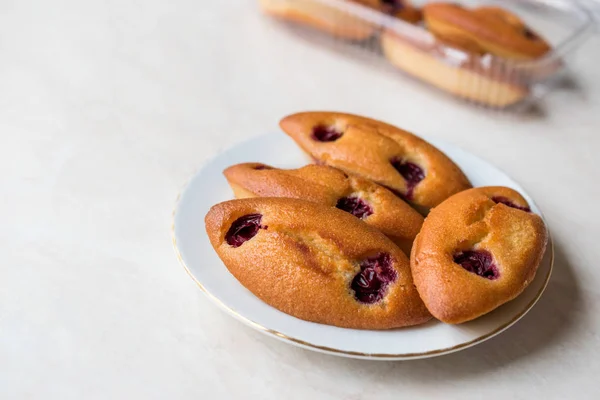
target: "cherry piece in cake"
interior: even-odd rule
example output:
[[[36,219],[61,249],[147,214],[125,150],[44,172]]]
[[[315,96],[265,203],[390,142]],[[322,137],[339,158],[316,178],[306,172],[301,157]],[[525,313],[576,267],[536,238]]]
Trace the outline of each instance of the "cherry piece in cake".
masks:
[[[312,137],[316,140],[322,142],[332,142],[338,140],[344,134],[333,127],[324,125],[318,125],[313,128]]]
[[[225,237],[227,243],[233,247],[237,248],[247,241],[253,238],[257,234],[260,229],[266,229],[266,226],[261,226],[262,214],[250,214],[241,217],[234,221],[227,233]]]
[[[337,208],[347,212],[357,217],[357,218],[364,219],[373,214],[373,210],[368,203],[361,199],[357,197],[345,197],[338,200],[336,207]]]
[[[252,169],[257,170],[268,170],[273,169],[272,167],[265,165],[257,165]]]
[[[465,269],[470,272],[477,274],[477,275],[491,280],[495,280],[500,276],[497,268],[493,261],[492,255],[488,251],[480,250],[470,250],[468,251],[460,252],[454,255],[454,262],[460,265]]]
[[[403,160],[398,158],[394,158],[391,162],[394,167],[402,176],[406,180],[407,190],[405,197],[410,201],[413,197],[414,189],[418,183],[422,181],[425,177],[425,173],[421,167],[416,164],[409,162]]]
[[[360,266],[361,270],[355,277],[352,282],[351,287],[355,293],[355,298],[360,302],[370,304],[375,303],[383,299],[388,284],[392,283],[396,280],[397,276],[396,272],[392,268],[390,254],[382,253],[374,257],[369,258],[362,262]]]
[[[537,40],[540,38],[535,33],[528,28],[525,28],[523,31],[524,36],[528,39],[531,40]]]
[[[402,0],[381,0],[386,12],[393,14],[401,10],[406,7],[405,6]]]
[[[493,199],[491,200],[497,203],[503,204],[509,207],[513,208],[527,212],[531,212],[531,209],[528,207],[523,207],[518,205],[514,203],[509,199],[505,197],[501,196],[495,196],[491,198]]]

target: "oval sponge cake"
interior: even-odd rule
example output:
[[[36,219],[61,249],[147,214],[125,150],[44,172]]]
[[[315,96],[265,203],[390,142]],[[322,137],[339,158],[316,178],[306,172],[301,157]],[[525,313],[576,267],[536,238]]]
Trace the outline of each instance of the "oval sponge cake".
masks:
[[[423,217],[406,203],[388,190],[366,179],[353,175],[349,175],[337,169],[322,165],[310,165],[297,169],[279,169],[259,163],[242,163],[227,168],[224,173],[237,198],[260,197],[285,197],[303,199],[346,211],[381,231],[392,240],[409,256],[413,242],[423,223]]]
[[[411,269],[419,294],[434,317],[446,323],[462,323],[478,317],[517,297],[532,282],[545,251],[548,235],[543,221],[540,216],[531,213],[525,199],[514,190],[503,187],[482,187],[468,190],[452,196],[432,211],[427,218],[413,246],[411,257]]]
[[[319,163],[335,167],[350,173],[360,175],[392,190],[401,196],[420,212],[424,214],[450,196],[471,187],[470,183],[459,167],[442,152],[424,140],[406,131],[386,123],[355,115],[331,112],[306,112],[290,115],[281,121],[280,126],[299,146]]]
[[[263,301],[279,310],[303,320],[349,328],[364,329],[388,329],[424,323],[431,318],[413,283],[408,259],[394,243],[379,231],[351,215],[338,209],[303,200],[284,198],[251,198],[224,202],[212,207],[205,218],[206,230],[212,245],[225,265],[238,281]]]
[[[463,38],[477,44],[482,49],[487,52],[507,59],[530,60],[542,57],[551,50],[550,45],[543,39],[529,28],[518,16],[503,8],[487,6],[469,9],[457,4],[447,3],[429,3],[423,7],[424,18],[429,30],[440,37],[456,37]]]
[[[347,7],[344,1],[337,5],[335,3],[331,4],[322,0],[294,0],[290,1],[274,0],[259,0],[259,4],[264,12],[275,17],[312,27],[340,38],[352,41],[360,41],[367,40],[375,34],[376,30],[376,25],[362,18],[354,15],[346,9]],[[353,0],[353,2],[373,8],[378,5],[379,0]]]

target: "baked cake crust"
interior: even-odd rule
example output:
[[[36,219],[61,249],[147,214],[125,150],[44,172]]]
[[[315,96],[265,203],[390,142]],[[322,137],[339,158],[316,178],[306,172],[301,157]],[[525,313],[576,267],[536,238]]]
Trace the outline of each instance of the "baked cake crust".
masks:
[[[212,245],[223,262],[240,283],[266,303],[286,313],[304,320],[349,328],[364,329],[388,329],[424,323],[431,317],[420,298],[413,283],[408,259],[395,244],[379,231],[345,212],[304,200],[284,198],[250,198],[223,202],[212,207],[205,218],[206,231]],[[352,286],[366,261],[382,255],[389,261],[388,272],[393,278],[384,288],[381,299],[371,304],[358,301]],[[249,216],[259,223],[251,238],[241,244],[230,245],[231,234],[236,222]]]
[[[415,241],[411,255],[411,267],[415,283],[421,297],[432,314],[441,321],[454,324],[465,322],[487,313],[518,296],[533,280],[546,248],[548,234],[541,217],[530,212],[526,200],[514,190],[504,187],[482,187],[468,190],[450,197],[430,213]],[[468,270],[455,261],[465,259],[464,255],[473,253],[485,256],[488,266],[487,277]]]
[[[287,197],[307,200],[331,207],[337,207],[346,211],[354,211],[354,215],[382,232],[391,239],[409,256],[413,242],[423,223],[423,217],[406,203],[387,189],[368,180],[355,175],[349,175],[335,168],[322,165],[310,165],[297,169],[278,169],[259,163],[242,163],[227,168],[224,173],[237,198],[260,197]],[[354,202],[354,210],[347,210],[348,199]],[[357,199],[362,205],[356,206]]]
[[[420,212],[426,214],[430,208],[434,207],[450,196],[471,187],[470,183],[458,166],[443,153],[432,145],[411,133],[386,123],[372,119],[355,115],[335,112],[304,112],[288,116],[281,120],[280,126],[299,146],[319,163],[335,167],[349,173],[356,174],[371,180],[394,191],[408,201]],[[400,171],[403,165],[414,165],[422,170],[422,179],[414,186]],[[340,136],[331,141],[332,136],[323,136],[328,141],[321,141],[315,138],[315,129],[328,129]]]
[[[531,60],[544,56],[551,48],[547,42],[534,32],[516,15],[505,9],[498,7],[488,6],[469,9],[458,4],[448,3],[428,3],[423,8],[423,16],[428,29],[438,37],[458,37],[478,45],[483,51],[503,58],[521,60]]]

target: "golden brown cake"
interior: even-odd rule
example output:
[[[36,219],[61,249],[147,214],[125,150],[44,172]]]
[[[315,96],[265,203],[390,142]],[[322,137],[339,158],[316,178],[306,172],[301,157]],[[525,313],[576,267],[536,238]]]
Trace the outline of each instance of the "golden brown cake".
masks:
[[[525,98],[529,93],[527,80],[533,78],[540,79],[553,73],[561,64],[556,62],[541,66],[507,64],[506,60],[524,61],[538,59],[550,51],[549,44],[525,25],[521,19],[512,13],[499,7],[482,7],[471,9],[452,3],[429,3],[423,7],[423,17],[427,28],[435,37],[428,42],[413,40],[388,30],[381,35],[381,42],[384,53],[391,63],[404,71],[456,96],[494,107],[506,107],[517,103]]]
[[[513,74],[505,75],[506,67],[500,66],[489,69],[482,68],[480,49],[471,42],[465,41],[458,38],[446,38],[442,40],[433,40],[427,44],[415,41],[411,41],[406,38],[388,30],[381,34],[381,44],[385,55],[391,64],[409,74],[458,97],[495,108],[504,108],[518,103],[527,97],[529,93],[527,86],[523,84],[521,78]]]
[[[321,0],[259,0],[260,5],[265,12],[276,17],[310,26],[326,32],[334,36],[350,40],[362,41],[372,37],[376,31],[376,27],[371,23],[364,19],[354,16],[351,12],[345,11],[329,5]],[[352,2],[375,8],[379,6],[379,0],[355,0]]]
[[[408,259],[393,242],[380,232],[350,214],[334,208],[303,200],[284,198],[252,198],[223,202],[212,207],[205,218],[206,230],[212,245],[225,265],[241,284],[266,303],[288,314],[304,320],[343,327],[361,329],[388,329],[425,323],[430,317],[413,284]]]
[[[439,37],[457,37],[468,40],[477,45],[485,52],[507,59],[522,60],[530,60],[542,57],[551,49],[548,43],[532,30],[516,15],[499,7],[481,7],[469,9],[455,3],[431,3],[423,6],[423,14],[428,29]]]
[[[353,175],[348,175],[340,170],[322,165],[310,165],[297,169],[288,170],[275,168],[261,163],[243,163],[227,168],[224,173],[237,198],[260,197],[287,197],[307,200],[346,211],[381,231],[392,240],[409,256],[413,241],[423,224],[423,217],[402,200],[388,190],[366,179]]]
[[[392,190],[406,200],[421,213],[426,214],[430,208],[435,207],[451,195],[471,187],[470,183],[459,167],[455,164],[442,152],[424,140],[408,132],[391,125],[371,119],[354,115],[331,112],[304,112],[285,117],[280,123],[281,128],[306,152],[319,163],[335,167],[349,173],[358,175],[371,180]]]
[[[532,282],[545,251],[548,235],[543,220],[531,212],[527,203],[519,193],[506,187],[482,187],[468,190],[450,197],[429,214],[413,246],[411,257],[411,267],[415,283],[422,299],[433,316],[444,322],[454,324],[469,321],[487,313],[518,296]]]

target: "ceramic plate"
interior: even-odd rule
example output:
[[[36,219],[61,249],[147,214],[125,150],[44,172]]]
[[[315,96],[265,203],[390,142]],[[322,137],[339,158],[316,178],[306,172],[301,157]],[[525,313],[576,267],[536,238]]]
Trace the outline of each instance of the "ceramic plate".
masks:
[[[553,261],[553,247],[551,241],[533,282],[519,297],[477,320],[454,326],[435,321],[420,326],[383,331],[370,331],[341,328],[303,321],[283,313],[261,301],[239,283],[229,272],[210,245],[204,226],[204,217],[212,205],[234,197],[222,173],[223,169],[233,164],[244,162],[261,162],[282,168],[298,168],[310,161],[284,133],[276,133],[255,138],[229,149],[207,163],[191,180],[180,196],[173,217],[173,241],[178,258],[191,276],[212,301],[236,318],[258,330],[283,341],[312,350],[337,355],[357,358],[387,360],[400,360],[430,357],[458,351],[482,342],[502,332],[523,317],[539,299],[547,284],[551,273]],[[481,159],[452,145],[434,140],[429,141],[443,151],[461,167],[474,186],[502,185],[510,187],[520,192],[530,204],[533,212],[541,214],[533,201],[519,185],[503,172]]]

